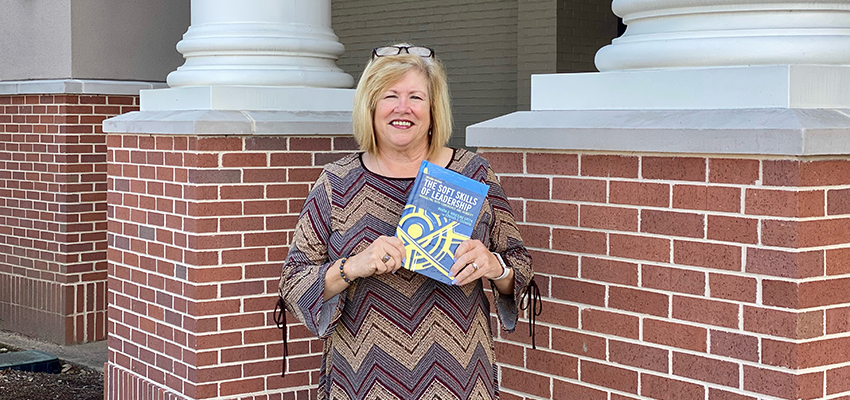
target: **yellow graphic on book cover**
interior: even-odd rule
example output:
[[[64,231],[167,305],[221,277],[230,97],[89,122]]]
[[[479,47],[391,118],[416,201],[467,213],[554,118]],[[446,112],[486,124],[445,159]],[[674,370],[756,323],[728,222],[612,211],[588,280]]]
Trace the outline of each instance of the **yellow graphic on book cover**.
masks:
[[[413,205],[406,205],[397,230],[397,236],[404,242],[406,253],[406,268],[416,272],[434,268],[447,278],[450,271],[443,266],[453,264],[453,252],[457,245],[470,237],[456,232],[457,223]]]

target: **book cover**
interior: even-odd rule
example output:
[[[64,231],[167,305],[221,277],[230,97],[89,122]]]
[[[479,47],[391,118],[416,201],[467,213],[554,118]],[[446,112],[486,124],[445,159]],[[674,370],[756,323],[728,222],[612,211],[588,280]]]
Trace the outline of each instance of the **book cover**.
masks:
[[[452,280],[449,276],[450,270],[454,262],[454,252],[460,243],[469,239],[490,186],[429,162],[423,160],[398,225],[396,235],[405,243],[405,268],[450,285]]]

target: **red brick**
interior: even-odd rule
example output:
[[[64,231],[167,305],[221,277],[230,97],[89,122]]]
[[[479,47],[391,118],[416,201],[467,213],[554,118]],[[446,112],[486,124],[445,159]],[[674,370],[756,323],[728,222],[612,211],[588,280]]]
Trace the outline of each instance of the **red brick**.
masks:
[[[527,173],[532,174],[559,175],[578,175],[578,156],[574,154],[531,153],[526,154]]]
[[[846,333],[850,332],[850,307],[843,307],[826,310],[826,334],[833,334]]]
[[[554,379],[553,386],[553,393],[557,398],[570,399],[593,400],[608,400],[608,393],[572,382],[561,381],[557,379]],[[501,397],[504,398],[504,394],[500,393]]]
[[[606,201],[607,191],[606,181],[601,180],[566,178],[559,178],[555,177],[552,183],[552,199],[603,203]]]
[[[742,159],[723,159],[715,158],[709,160],[709,181],[713,183],[722,183],[748,185],[755,184],[759,177],[759,170],[760,168],[758,160]]]
[[[550,252],[538,251],[533,249],[529,251],[532,257],[534,265],[534,269],[536,273],[549,274],[564,277],[578,277],[578,257],[574,256]]]
[[[830,276],[833,275],[841,275],[850,274],[850,248],[841,248],[839,249],[834,249],[826,250],[826,275]]]
[[[709,388],[709,400],[758,400],[754,397],[752,397],[734,393],[723,391],[719,389],[713,388]]]
[[[705,236],[704,215],[698,214],[684,213],[645,209],[640,212],[641,228],[641,232],[651,233],[664,235],[681,236],[696,238],[701,238]]]
[[[550,184],[548,178],[515,177],[511,176],[504,176],[500,178],[500,182],[505,192],[514,197],[532,199],[550,199]]]
[[[552,236],[552,245],[553,249],[580,253],[603,254],[607,253],[606,238],[605,233],[600,232],[571,229],[564,229],[554,228]]]
[[[843,392],[850,391],[850,366],[831,369],[826,372],[826,394],[831,395]]]
[[[850,278],[836,278],[826,280],[802,282],[799,285],[799,308],[809,308],[850,303]]]
[[[195,151],[208,151],[212,152],[219,151],[238,151],[242,150],[243,144],[243,140],[238,137],[189,137],[188,150]]]
[[[245,140],[245,150],[252,151],[260,150],[267,151],[288,150],[288,141],[287,137],[247,137]]]
[[[775,336],[794,339],[807,339],[816,337],[822,335],[824,330],[823,321],[823,311],[816,311],[799,313],[768,309],[748,306],[744,306],[744,330],[749,332],[760,333]]]
[[[641,287],[674,292],[702,295],[705,293],[705,273],[688,269],[672,268],[645,264],[642,266],[641,279]]]
[[[527,210],[526,217],[527,221],[530,222],[562,226],[577,226],[578,222],[578,206],[574,204],[558,203],[554,202],[528,201],[526,203]]]
[[[654,399],[665,400],[704,400],[705,396],[705,388],[702,386],[686,382],[648,374],[641,374],[641,395]]]
[[[710,335],[710,342],[711,354],[743,360],[755,362],[759,362],[759,340],[757,337],[735,333],[715,330],[711,330]]]
[[[705,357],[673,352],[673,374],[701,381],[713,383],[737,388],[739,379],[739,370],[738,365],[730,362],[722,361]]]
[[[710,325],[731,328],[737,328],[738,324],[738,307],[736,304],[691,297],[677,296],[673,296],[673,318],[680,319]]]
[[[290,138],[290,150],[297,151],[297,150],[304,151],[328,151],[332,150],[331,145],[331,138]]]
[[[628,178],[638,178],[639,157],[630,156],[603,155],[581,155],[581,176],[611,177]]]
[[[589,257],[582,257],[581,261],[582,265],[582,278],[591,280],[595,280],[633,286],[637,286],[638,273],[637,264]]]
[[[709,287],[712,298],[753,303],[756,301],[757,287],[757,282],[755,278],[741,276],[709,273]]]
[[[834,189],[827,192],[827,211],[828,215],[850,214],[850,189]]]
[[[701,242],[692,242],[675,240],[673,244],[674,254],[674,262],[677,264],[692,265],[701,267],[719,269],[737,271],[741,271],[741,247]]]
[[[762,220],[762,244],[772,246],[798,248],[843,244],[850,243],[850,218],[843,218],[839,219],[799,221]]]
[[[610,184],[610,191],[609,202],[613,204],[626,204],[642,206],[669,207],[670,203],[670,185],[657,183],[612,181]]]
[[[310,166],[314,164],[313,159],[313,154],[311,153],[284,152],[282,153],[271,153],[268,166],[277,167],[285,166],[297,167]],[[339,158],[338,153],[332,153],[338,158]],[[320,166],[325,164],[315,163]],[[321,155],[317,154],[317,158]]]
[[[630,393],[637,393],[638,381],[638,372],[630,370],[584,360],[580,360],[581,376],[581,381],[607,388]]]
[[[630,235],[611,234],[609,237],[610,243],[610,255],[620,257],[642,260],[662,262],[669,262],[670,258],[670,250],[671,244],[669,239]]]
[[[824,276],[824,254],[823,250],[803,252],[789,252],[777,250],[754,248],[747,249],[747,260],[746,271],[750,273],[790,278],[806,278],[820,276]]]
[[[583,330],[624,337],[634,339],[638,339],[639,335],[639,321],[638,317],[629,315],[588,308],[581,311],[581,324]]]
[[[823,382],[824,376],[823,372],[819,372],[797,375],[793,373],[776,371],[744,365],[744,389],[748,391],[770,395],[785,399],[814,399],[823,397]]]
[[[507,389],[540,397],[550,398],[550,378],[538,374],[530,373],[507,367],[501,367],[501,386]]]
[[[609,343],[610,360],[616,363],[663,373],[668,373],[668,364],[669,352],[668,350],[637,344],[617,341],[612,339]]]
[[[732,187],[703,186],[685,185],[674,185],[673,188],[672,208],[726,212],[739,212],[741,208],[741,189]]]
[[[573,305],[559,303],[543,300],[543,307],[546,311],[537,318],[539,322],[547,323],[557,325],[561,327],[578,328],[578,307]]]
[[[647,156],[642,158],[642,178],[647,179],[674,180],[693,181],[706,181],[706,160],[703,158],[681,157],[651,157]]]
[[[526,367],[534,371],[565,378],[578,379],[578,358],[554,352],[540,350],[528,349],[526,356]]]
[[[747,218],[732,217],[712,215],[708,215],[707,232],[707,238],[713,240],[753,244],[758,243],[758,220]]]
[[[606,339],[601,337],[590,335],[585,333],[554,328],[552,330],[552,349],[555,350],[577,355],[581,357],[589,357],[602,360],[606,359]]]
[[[707,348],[707,332],[704,328],[678,323],[645,318],[643,321],[643,340],[647,342],[653,343],[701,352],[706,352]]]
[[[226,168],[229,167],[263,167],[267,166],[267,155],[264,153],[253,153],[241,152],[239,153],[228,153],[222,155],[222,166]]]
[[[609,295],[608,306],[617,309],[662,317],[668,317],[668,295],[644,290],[612,286],[609,289]]]
[[[500,363],[519,367],[521,368],[525,366],[524,361],[524,348],[521,346],[501,341],[494,341],[494,347],[496,352],[496,356]]]
[[[823,216],[825,206],[824,191],[803,191],[781,190],[751,189],[746,189],[745,212],[750,215],[762,215],[784,217],[798,217],[803,218],[808,217]]]
[[[563,300],[604,307],[605,297],[605,286],[572,279],[553,278],[551,282],[552,288],[552,297]]]
[[[608,230],[627,231],[636,232],[638,227],[638,210],[631,208],[585,205],[580,205],[580,227]]]
[[[550,248],[550,240],[551,236],[550,229],[548,226],[517,224],[519,230],[522,238],[523,238],[525,246],[535,248],[541,248],[546,249]]]
[[[508,152],[479,152],[478,154],[485,158],[489,161],[490,167],[497,173],[513,173],[515,174],[524,173],[524,153]]]
[[[850,161],[844,160],[821,160],[806,162],[794,160],[765,160],[762,165],[763,171],[763,184],[767,186],[833,186],[850,184]]]

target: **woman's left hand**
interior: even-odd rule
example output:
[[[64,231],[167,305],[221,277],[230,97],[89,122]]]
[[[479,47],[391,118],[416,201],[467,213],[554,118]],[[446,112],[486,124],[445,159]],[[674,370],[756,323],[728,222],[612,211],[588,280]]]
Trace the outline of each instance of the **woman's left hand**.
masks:
[[[483,277],[490,279],[500,276],[503,272],[502,266],[494,254],[479,240],[466,240],[459,245],[455,252],[455,262],[451,269],[451,275],[455,278],[454,284],[459,286],[467,284]]]

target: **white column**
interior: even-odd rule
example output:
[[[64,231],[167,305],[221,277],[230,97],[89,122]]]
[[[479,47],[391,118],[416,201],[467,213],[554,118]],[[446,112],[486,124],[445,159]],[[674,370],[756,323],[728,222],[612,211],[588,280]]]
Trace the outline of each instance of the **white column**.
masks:
[[[331,0],[191,0],[191,26],[176,47],[186,58],[185,64],[169,75],[166,82],[172,87],[214,85],[231,85],[348,88],[353,86],[353,78],[337,67],[335,62],[345,49],[331,29]]]
[[[610,71],[663,68],[793,64],[850,65],[850,2],[833,0],[797,1],[767,0],[614,0],[612,6],[614,13],[621,17],[627,26],[625,34],[597,52],[595,61],[599,71]]]

